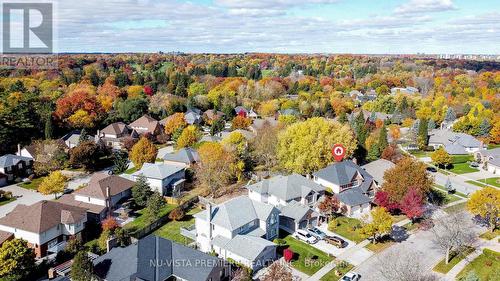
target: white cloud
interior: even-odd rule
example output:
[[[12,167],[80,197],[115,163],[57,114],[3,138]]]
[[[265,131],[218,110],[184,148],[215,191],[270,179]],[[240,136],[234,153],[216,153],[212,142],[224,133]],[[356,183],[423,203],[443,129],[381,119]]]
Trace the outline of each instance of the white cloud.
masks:
[[[398,14],[411,14],[418,13],[435,12],[439,12],[451,10],[457,9],[456,8],[451,0],[411,0],[404,4],[397,7],[395,11]]]

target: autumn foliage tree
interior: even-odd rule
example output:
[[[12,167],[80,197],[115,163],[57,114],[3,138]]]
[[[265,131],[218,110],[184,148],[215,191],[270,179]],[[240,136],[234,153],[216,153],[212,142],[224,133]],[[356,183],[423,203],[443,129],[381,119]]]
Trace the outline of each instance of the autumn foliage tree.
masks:
[[[452,163],[452,158],[450,154],[442,147],[439,148],[431,154],[431,157],[432,161],[435,165],[442,166],[446,167]]]
[[[57,194],[63,192],[66,185],[67,179],[61,172],[62,171],[53,171],[55,172],[51,172],[48,176],[43,179],[41,183],[38,187],[38,191],[43,194],[46,195],[53,194],[57,199]]]
[[[134,165],[138,169],[140,169],[144,163],[148,162],[149,163],[154,163],[155,161],[158,150],[154,144],[146,138],[143,137],[133,146],[129,156]]]
[[[237,115],[232,121],[231,129],[233,130],[238,129],[246,129],[252,124],[252,120],[251,119],[241,115]]]
[[[403,198],[400,204],[400,208],[403,213],[410,219],[413,221],[418,218],[422,217],[422,216],[424,212],[423,200],[423,196],[414,188],[410,188],[407,193]]]
[[[200,138],[201,134],[196,126],[192,125],[188,126],[189,127],[184,128],[182,132],[177,140],[177,148],[181,148],[193,146],[198,140]]]
[[[85,170],[90,171],[95,169],[97,163],[101,156],[105,154],[95,142],[91,141],[85,141],[70,150],[70,158],[69,162],[71,166],[79,168],[79,167],[83,167]]]
[[[235,176],[231,166],[236,163],[234,155],[225,150],[221,144],[209,142],[201,145],[198,151],[200,162],[197,168],[197,177],[202,185],[210,190],[213,196],[217,195],[219,190],[231,181]]]
[[[371,210],[370,215],[371,218],[367,218],[363,224],[360,232],[367,236],[372,238],[372,242],[376,243],[379,238],[388,233],[392,230],[393,219],[389,212],[385,208],[381,207],[376,207]]]
[[[120,227],[118,223],[114,217],[109,217],[107,218],[101,222],[101,226],[103,230],[108,230],[112,232],[117,228]]]
[[[498,222],[500,219],[500,190],[492,187],[485,187],[473,193],[467,203],[467,209],[473,214],[481,217],[488,221],[491,232],[498,228]]]
[[[187,124],[184,118],[184,113],[176,113],[168,117],[164,126],[165,128],[165,133],[170,136],[174,134],[177,130],[182,129],[187,126]]]
[[[30,280],[25,278],[31,273],[35,266],[35,254],[33,249],[28,246],[28,242],[24,240],[20,239],[12,239],[4,242],[0,248],[0,280]]]
[[[95,126],[97,121],[101,118],[104,111],[102,106],[98,101],[94,90],[89,85],[81,85],[56,101],[56,109],[54,113],[55,117],[59,120],[71,127],[78,128],[91,128]]]
[[[325,196],[323,201],[318,205],[319,210],[324,214],[328,216],[330,216],[334,213],[338,212],[340,208],[340,203],[338,199],[334,196]]]
[[[426,166],[424,163],[409,157],[405,157],[394,167],[386,171],[384,175],[384,182],[382,186],[382,191],[387,192],[390,203],[399,203],[408,192],[411,187],[415,188],[420,194],[427,194],[431,188],[433,183],[433,179],[431,175],[426,172]]]

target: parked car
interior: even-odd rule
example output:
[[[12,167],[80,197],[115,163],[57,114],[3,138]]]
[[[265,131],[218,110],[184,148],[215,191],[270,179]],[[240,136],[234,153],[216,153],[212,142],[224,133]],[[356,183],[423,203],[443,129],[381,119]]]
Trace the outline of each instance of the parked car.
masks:
[[[479,163],[475,162],[472,162],[468,165],[472,168],[478,168],[479,167]]]
[[[331,244],[337,247],[338,248],[343,248],[347,246],[348,244],[346,241],[339,237],[335,236],[327,236],[323,239],[330,244]]]
[[[304,230],[300,230],[299,228],[292,236],[300,240],[301,240],[310,244],[314,244],[314,243],[318,242],[318,239],[306,231]]]
[[[353,272],[348,272],[350,273],[346,273],[342,278],[341,281],[356,281],[360,280],[361,276],[360,274]]]
[[[437,171],[438,170],[434,167],[428,167],[425,169],[429,172],[436,173]]]
[[[319,229],[315,227],[313,228],[308,228],[307,230],[308,232],[319,240],[321,240],[323,239],[327,236],[326,233],[325,233]]]

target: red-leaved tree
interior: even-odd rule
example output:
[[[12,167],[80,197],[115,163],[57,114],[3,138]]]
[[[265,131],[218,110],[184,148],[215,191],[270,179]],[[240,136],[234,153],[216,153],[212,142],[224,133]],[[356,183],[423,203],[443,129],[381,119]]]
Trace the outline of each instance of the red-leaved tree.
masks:
[[[320,203],[318,207],[321,212],[326,215],[329,216],[336,212],[340,209],[340,203],[338,199],[336,197],[332,196],[325,196],[324,200]]]
[[[384,191],[379,191],[377,192],[376,192],[374,200],[375,204],[376,204],[387,209],[390,212],[392,212],[396,210],[400,207],[398,203],[392,202],[391,201],[388,193]]]
[[[413,221],[417,218],[419,218],[423,215],[424,211],[423,202],[423,197],[415,188],[411,187],[403,198],[400,204],[400,208],[403,213],[410,219]]]
[[[104,220],[103,220],[101,224],[103,231],[110,230],[108,231],[112,231],[119,227],[119,225],[115,218],[111,217],[109,217]]]

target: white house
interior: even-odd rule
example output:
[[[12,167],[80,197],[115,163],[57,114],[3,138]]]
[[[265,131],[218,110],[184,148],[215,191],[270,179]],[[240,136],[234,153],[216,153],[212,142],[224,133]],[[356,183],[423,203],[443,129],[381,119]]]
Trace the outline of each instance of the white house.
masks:
[[[268,262],[276,259],[276,245],[270,241],[278,236],[279,226],[279,210],[271,205],[255,201],[246,196],[240,196],[227,201],[215,207],[208,203],[205,211],[195,214],[195,229],[189,230],[184,229],[180,232],[195,240],[200,250],[204,252],[210,252],[214,251],[221,257],[225,259],[230,258],[255,270],[260,268]]]
[[[468,154],[476,152],[482,149],[483,145],[481,141],[472,136],[468,134],[462,133],[456,133],[448,130],[440,129],[432,129],[429,134],[429,146],[433,146],[435,150],[442,146],[448,153],[453,155]]]
[[[60,203],[56,201],[41,201],[37,203],[29,206],[21,204],[17,205],[13,210],[4,217],[0,219],[0,231],[13,234],[15,238],[23,239],[28,242],[28,246],[34,249],[37,258],[41,258],[51,253],[56,253],[63,249],[68,239],[77,237],[81,239],[81,233],[84,229],[87,221],[87,214],[85,209]]]
[[[294,174],[287,176],[279,175],[256,183],[248,186],[249,194],[250,199],[263,203],[270,204],[276,207],[281,211],[280,216],[280,227],[286,231],[292,233],[298,229],[303,229],[307,227],[317,226],[319,219],[319,213],[314,210],[314,207],[320,198],[326,192],[324,187],[298,174]]]
[[[331,189],[340,202],[347,210],[346,216],[356,217],[360,217],[371,210],[371,202],[378,186],[372,176],[363,169],[351,161],[346,160],[328,166],[325,168],[313,174],[315,182],[327,188]]]
[[[160,163],[144,163],[140,170],[132,174],[132,177],[137,181],[138,177],[142,175],[146,178],[148,183],[153,191],[157,191],[164,196],[168,196],[175,197],[180,195],[181,190],[185,181],[185,165],[175,165]]]

